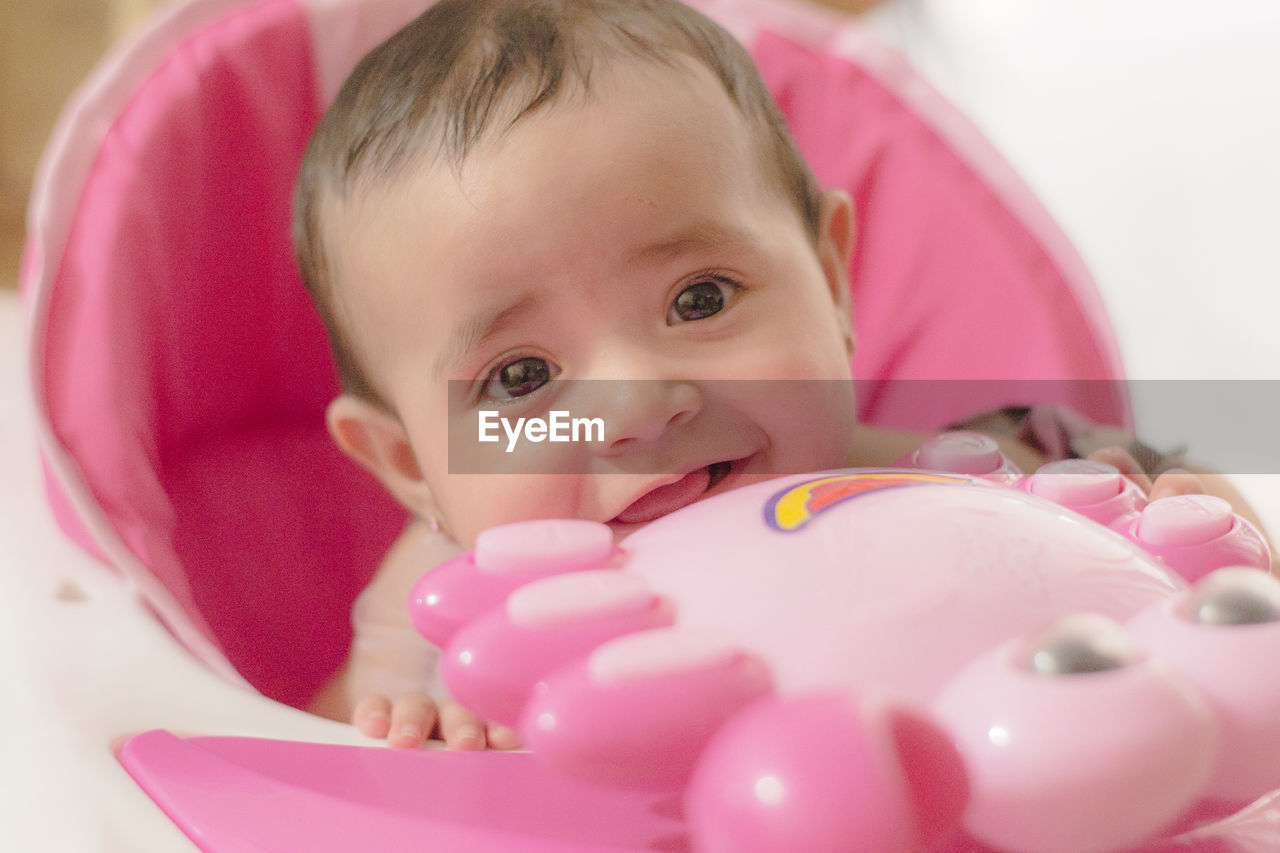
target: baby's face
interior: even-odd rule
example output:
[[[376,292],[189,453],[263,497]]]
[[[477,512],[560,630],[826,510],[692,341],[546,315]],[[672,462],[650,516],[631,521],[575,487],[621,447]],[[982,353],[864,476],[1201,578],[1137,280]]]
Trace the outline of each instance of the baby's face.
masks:
[[[746,122],[707,70],[625,63],[593,77],[591,94],[569,93],[473,150],[458,173],[445,164],[423,167],[390,188],[367,193],[329,219],[338,245],[331,255],[348,301],[350,326],[367,369],[397,417],[403,446],[383,451],[385,471],[372,466],[412,510],[437,516],[464,547],[485,527],[529,518],[568,517],[606,521],[620,535],[696,499],[781,473],[837,467],[845,460],[854,424],[846,273],[851,229],[846,201],[825,195],[822,234],[816,246],[765,164]],[[516,443],[478,444],[479,414],[492,409],[511,423],[559,410],[605,423],[604,442]]]

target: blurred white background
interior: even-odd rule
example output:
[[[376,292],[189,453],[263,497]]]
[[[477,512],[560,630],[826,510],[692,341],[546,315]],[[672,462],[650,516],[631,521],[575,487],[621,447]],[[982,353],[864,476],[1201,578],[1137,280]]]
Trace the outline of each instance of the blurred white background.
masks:
[[[943,93],[984,131],[1037,193],[1085,258],[1107,302],[1130,376],[1143,379],[1230,378],[1280,378],[1280,344],[1274,332],[1280,301],[1280,5],[1270,0],[970,0],[905,0],[880,6],[868,19]]]

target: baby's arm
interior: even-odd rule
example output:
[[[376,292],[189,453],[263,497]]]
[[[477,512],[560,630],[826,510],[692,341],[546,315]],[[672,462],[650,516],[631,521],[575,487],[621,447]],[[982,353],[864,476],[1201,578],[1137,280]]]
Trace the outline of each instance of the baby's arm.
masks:
[[[367,736],[387,739],[389,747],[420,748],[433,733],[454,749],[511,748],[519,745],[518,734],[507,726],[489,725],[446,696],[435,675],[439,651],[418,635],[409,622],[408,601],[413,586],[426,570],[460,553],[458,546],[442,533],[429,530],[426,525],[415,523],[406,531],[388,553],[373,580],[359,598],[353,612],[354,639],[347,662],[314,699],[309,710],[323,716],[352,723]]]

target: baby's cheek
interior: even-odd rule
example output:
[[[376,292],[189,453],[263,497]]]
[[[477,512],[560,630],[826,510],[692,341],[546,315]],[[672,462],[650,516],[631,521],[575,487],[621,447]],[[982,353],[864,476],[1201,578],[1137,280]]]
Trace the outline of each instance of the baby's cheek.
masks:
[[[760,391],[751,401],[757,422],[769,436],[770,445],[783,468],[774,473],[793,473],[841,466],[846,458],[856,424],[856,402],[851,381],[813,380],[789,380],[758,384]]]
[[[842,338],[823,329],[812,329],[802,333],[769,334],[738,353],[726,367],[729,377],[774,381],[781,380],[801,382],[819,381],[848,382],[851,378],[849,359]]]
[[[438,502],[447,528],[462,547],[473,548],[475,536],[483,530],[503,524],[534,519],[578,517],[578,509],[581,477],[568,474],[556,475],[478,473],[449,476],[448,491]]]
[[[847,463],[856,424],[856,412],[852,400],[846,406],[823,409],[816,407],[809,409],[810,417],[795,427],[794,445],[797,461],[792,467],[798,471],[811,471],[842,467]]]

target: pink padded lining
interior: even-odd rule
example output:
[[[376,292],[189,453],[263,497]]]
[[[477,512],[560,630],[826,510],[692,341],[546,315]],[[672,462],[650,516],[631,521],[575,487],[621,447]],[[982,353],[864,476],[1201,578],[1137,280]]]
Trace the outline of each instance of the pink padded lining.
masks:
[[[79,195],[65,249],[44,234],[42,263],[28,263],[30,297],[43,306],[32,332],[39,395],[51,435],[48,455],[57,481],[101,544],[106,529],[126,548],[140,586],[180,636],[203,638],[210,660],[220,654],[266,696],[301,705],[341,662],[350,638],[349,607],[404,518],[371,480],[339,457],[324,433],[322,412],[337,387],[322,331],[293,269],[288,236],[290,191],[298,159],[320,110],[307,12],[293,0],[248,1],[181,38],[120,110],[85,108],[89,121],[108,125]],[[892,74],[761,32],[753,50],[821,179],[856,196],[861,236],[853,267],[859,347],[854,368],[861,378],[1113,378],[1119,375],[1105,321],[1082,308],[1097,299],[1056,232],[1049,233],[1014,210],[934,128],[959,118],[945,110],[924,123],[889,83],[914,80],[901,65]],[[926,409],[882,384],[859,402],[864,417],[883,423],[929,427],[971,413],[975,398],[937,399]],[[717,0],[712,13],[784,15],[786,2]],[[1098,418],[1123,421],[1124,399],[1112,395],[1069,399]],[[58,161],[41,203],[72,204],[80,183],[60,186]],[[752,32],[751,19],[732,21],[734,32]],[[1017,402],[995,396],[983,405]]]
[[[1120,376],[1109,352],[1109,330],[1085,312],[1075,289],[1040,241],[968,163],[875,76],[844,57],[820,53],[765,31],[759,34],[752,51],[801,148],[822,184],[846,189],[855,200],[858,233],[851,273],[857,351],[853,363],[863,421],[927,430],[963,419],[982,409],[1030,401],[1067,403],[1105,422],[1125,422],[1124,390],[1112,382],[1046,382],[1042,380],[1107,380]],[[922,386],[901,380],[984,380],[955,383],[932,381]]]
[[[57,441],[72,451],[86,483],[128,548],[162,581],[193,621],[216,639],[235,668],[268,696],[299,705],[341,661],[350,638],[349,607],[404,515],[364,476],[342,460],[323,432],[323,407],[337,391],[322,329],[296,277],[289,240],[291,186],[301,152],[318,113],[310,70],[310,32],[292,0],[272,0],[241,9],[178,45],[107,132],[84,192],[49,305],[44,384]],[[337,523],[345,502],[369,509],[370,518],[356,525]]]

